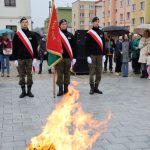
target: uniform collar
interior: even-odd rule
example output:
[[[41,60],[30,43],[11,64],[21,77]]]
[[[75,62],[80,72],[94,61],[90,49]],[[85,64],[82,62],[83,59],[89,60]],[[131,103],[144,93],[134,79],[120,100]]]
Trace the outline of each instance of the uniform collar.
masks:
[[[23,32],[26,33],[30,30],[28,29],[22,29]]]
[[[64,33],[67,33],[67,29],[63,30],[60,30]]]

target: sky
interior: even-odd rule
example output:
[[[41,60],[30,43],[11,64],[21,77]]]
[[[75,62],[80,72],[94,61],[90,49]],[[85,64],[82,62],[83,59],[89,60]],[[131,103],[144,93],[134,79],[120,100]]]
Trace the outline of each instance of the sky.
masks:
[[[44,27],[44,21],[49,15],[49,0],[31,0],[31,11],[32,21],[34,22],[33,26],[35,27],[33,28],[40,27]],[[56,7],[60,7],[70,5],[68,6],[72,6],[72,2],[76,0],[55,0],[55,3]]]

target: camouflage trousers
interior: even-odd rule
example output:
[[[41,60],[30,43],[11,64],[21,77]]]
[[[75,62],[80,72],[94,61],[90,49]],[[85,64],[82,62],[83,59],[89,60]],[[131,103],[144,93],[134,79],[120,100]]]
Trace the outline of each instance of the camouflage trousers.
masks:
[[[102,57],[103,56],[99,55],[94,56],[96,55],[91,55],[92,63],[93,64],[89,64],[89,80],[90,84],[99,84],[101,80],[102,66]],[[95,81],[94,78],[94,74],[95,76]]]
[[[70,58],[65,58],[63,59],[57,64],[55,68],[56,68],[57,74],[57,82],[56,82],[58,86],[62,86],[64,84],[70,84],[70,72],[71,62]]]
[[[32,75],[32,59],[26,59],[24,60],[18,60],[18,64],[19,76],[20,77],[19,80],[19,85],[24,86],[25,86],[26,83],[28,86],[31,86],[33,84]],[[25,81],[25,77],[27,76],[27,82]]]

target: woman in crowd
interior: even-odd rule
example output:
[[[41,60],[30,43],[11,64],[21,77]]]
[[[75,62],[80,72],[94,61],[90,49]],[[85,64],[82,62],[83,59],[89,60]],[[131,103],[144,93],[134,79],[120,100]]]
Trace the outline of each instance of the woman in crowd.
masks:
[[[140,54],[139,63],[141,63],[141,69],[142,73],[141,78],[147,78],[148,77],[147,68],[147,64],[146,66],[147,60],[147,52],[148,46],[150,42],[150,31],[149,30],[145,30],[145,31],[142,38],[141,39],[139,44]]]
[[[122,36],[120,36],[116,43],[114,55],[114,60],[116,64],[115,70],[116,74],[116,75],[120,75],[121,74],[122,60],[122,53],[121,55],[122,47],[122,40],[123,42]]]
[[[147,56],[147,68],[148,78],[150,81],[150,41],[147,48],[147,54],[146,52]]]
[[[134,33],[132,43],[131,43],[132,57],[132,64],[133,72],[136,74],[140,74],[140,70],[141,66],[140,68],[140,63],[138,62],[140,54],[139,45],[140,39],[141,37],[139,35],[135,34]]]
[[[7,34],[8,33],[4,33],[2,36],[2,38],[0,40],[0,53],[1,67],[1,77],[4,77],[5,61],[6,59],[6,65],[7,73],[7,77],[9,77],[10,71],[9,58],[12,53],[12,46],[11,42],[8,37]]]
[[[111,37],[111,35],[107,33],[105,43],[106,55],[106,59],[104,63],[104,72],[107,72],[107,65],[109,59],[109,70],[112,74],[113,72],[113,55],[115,46],[115,42],[114,41]]]
[[[130,48],[130,44],[129,40],[128,35],[125,34],[123,39],[122,46],[122,76],[124,77],[128,77],[128,63],[130,58],[129,57]]]

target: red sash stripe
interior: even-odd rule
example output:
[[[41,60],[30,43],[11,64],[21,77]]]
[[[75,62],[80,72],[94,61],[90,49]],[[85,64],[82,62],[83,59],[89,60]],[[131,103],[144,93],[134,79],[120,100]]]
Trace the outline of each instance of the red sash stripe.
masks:
[[[94,31],[95,33],[94,33],[90,30],[88,31],[88,34],[90,34],[97,43],[103,52],[103,44],[102,41],[100,41],[101,40],[101,37],[99,37],[99,35]],[[99,40],[98,37],[100,38]],[[97,35],[96,35],[97,34]],[[98,37],[97,36],[98,36]]]
[[[71,60],[73,59],[73,56],[71,46],[69,42],[69,41],[65,35],[62,31],[60,31],[60,35],[62,44],[63,44],[67,51],[69,55]],[[63,36],[64,36],[64,37],[63,38]]]
[[[17,34],[24,45],[26,47],[32,58],[34,58],[34,56],[33,52],[28,44],[19,31],[18,33],[17,31]]]

